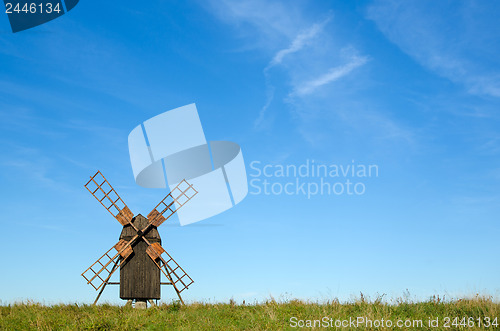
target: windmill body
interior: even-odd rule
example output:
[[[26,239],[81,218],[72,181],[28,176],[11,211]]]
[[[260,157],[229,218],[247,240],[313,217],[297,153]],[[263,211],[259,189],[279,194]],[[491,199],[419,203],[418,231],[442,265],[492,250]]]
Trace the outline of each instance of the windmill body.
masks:
[[[157,266],[160,262],[160,260],[153,261],[147,253],[147,243],[143,240],[137,240],[132,246],[133,253],[130,256],[120,267],[120,298],[126,300],[150,300],[154,299],[158,300],[161,298],[160,293],[161,274],[160,270]],[[142,235],[151,243],[157,243],[161,245],[161,239],[158,230],[153,226],[148,232]],[[119,239],[128,241],[132,239],[136,233],[134,229],[131,225],[125,225],[122,231]],[[139,213],[137,216],[132,219],[132,224],[138,228],[144,228],[147,224],[147,219]]]
[[[161,245],[161,240],[157,228],[168,219],[198,193],[187,181],[183,180],[161,201],[156,206],[146,217],[139,214],[135,217],[134,215],[99,170],[87,183],[85,187],[99,202],[123,227],[119,241],[82,273],[88,284],[100,291],[94,303],[96,304],[105,287],[109,285],[120,284],[120,298],[144,302],[147,300],[160,299],[160,284],[172,285],[182,303],[181,292],[189,287],[194,282],[191,278],[164,249]],[[120,269],[120,283],[110,282],[110,278],[117,269]],[[161,283],[161,273],[169,282]]]

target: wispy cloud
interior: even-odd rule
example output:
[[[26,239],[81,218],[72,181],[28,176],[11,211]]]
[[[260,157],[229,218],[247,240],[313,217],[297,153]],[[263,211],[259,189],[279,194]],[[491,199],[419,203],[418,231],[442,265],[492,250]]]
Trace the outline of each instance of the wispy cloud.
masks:
[[[266,114],[274,98],[274,87],[269,84],[267,74],[266,76],[266,82],[267,90],[266,101],[264,105],[260,110],[257,118],[254,123],[254,127],[257,128],[262,128],[264,127],[265,119]]]
[[[301,50],[322,31],[327,23],[331,20],[331,16],[321,22],[314,24],[309,28],[302,32],[297,35],[288,48],[283,49],[277,52],[265,70],[269,69],[271,67],[281,63],[287,55],[292,54]]]
[[[277,52],[269,63],[264,69],[263,72],[265,77],[266,87],[266,101],[264,105],[260,110],[257,118],[254,123],[254,127],[258,129],[265,127],[266,114],[274,98],[275,87],[270,82],[270,77],[269,70],[273,67],[282,63],[285,58],[286,57],[301,50],[314,40],[331,19],[331,15],[324,20],[314,24],[300,33],[295,37],[287,48],[282,49]]]
[[[500,97],[500,64],[497,53],[493,50],[500,46],[498,37],[500,30],[498,23],[498,4],[490,2],[483,2],[480,6],[473,2],[452,2],[418,1],[402,4],[396,1],[386,0],[376,0],[367,10],[367,17],[375,22],[382,33],[390,40],[422,66],[453,82],[464,86],[469,93],[473,94]]]
[[[364,151],[369,152],[378,151],[383,153],[390,146],[394,151],[402,147],[406,150],[419,148],[418,133],[411,127],[401,123],[375,104],[367,106],[370,99],[360,96],[355,101],[351,98],[339,99],[337,104],[332,104],[327,101],[320,101],[321,108],[315,105],[315,99],[307,98],[301,99],[296,102],[301,104],[295,112],[300,124],[298,131],[302,137],[308,144],[317,149],[322,149],[332,145],[337,154],[342,147],[337,145],[350,144],[357,142],[363,142],[356,147],[356,152]]]
[[[259,0],[242,0],[238,1],[226,0],[211,0],[204,2],[200,2],[211,12],[221,20],[237,27],[237,32],[243,38],[251,40],[245,48],[260,48],[275,47],[276,43],[280,43],[284,40],[293,38],[305,23],[302,17],[301,10],[294,4],[288,2]]]
[[[363,65],[368,61],[368,57],[364,56],[361,57],[357,56],[353,56],[350,62],[341,66],[336,67],[332,68],[324,74],[312,80],[306,82],[299,86],[292,92],[292,96],[304,96],[312,93],[318,88],[322,86],[335,81],[345,76],[351,72],[355,69]]]
[[[363,84],[350,85],[352,81],[344,79],[369,62],[371,57],[358,50],[357,44],[352,43],[350,38],[337,33],[337,23],[332,12],[314,19],[305,16],[300,4],[281,1],[257,1],[253,3],[249,1],[232,2],[228,1],[211,1],[212,9],[219,18],[234,25],[242,38],[250,41],[251,45],[259,45],[264,53],[270,53],[269,60],[263,68],[266,93],[265,99],[252,126],[257,130],[270,130],[274,125],[275,120],[287,112],[279,111],[286,107],[290,121],[295,121],[297,131],[311,146],[331,140],[332,127],[342,125],[364,132],[368,131],[375,136],[385,139],[409,141],[412,136],[388,115],[384,116],[368,111],[364,105],[352,106],[350,99]],[[335,81],[337,85],[332,93],[316,93],[321,89],[333,88],[328,85]]]
[[[54,168],[53,161],[46,157],[40,156],[38,158],[20,157],[10,157],[7,159],[0,162],[0,169],[2,173],[2,176],[12,176],[15,174],[25,178],[25,179],[30,180],[33,184],[42,186],[43,187],[55,188],[59,189],[63,186],[55,180],[53,176]]]
[[[274,100],[276,87],[271,82],[272,68],[280,66],[284,68],[289,78],[288,86],[291,86],[291,90],[285,94],[282,101],[293,102],[295,98],[304,98],[312,95],[314,91],[320,87],[340,79],[349,74],[354,70],[368,62],[369,57],[359,55],[356,49],[351,45],[342,48],[331,42],[331,34],[326,32],[327,27],[333,16],[331,13],[326,18],[311,25],[297,34],[286,48],[277,51],[263,71],[266,84],[266,102],[260,110],[257,118],[254,123],[255,129],[262,129],[271,126],[272,118],[268,114]],[[333,63],[343,63],[339,65],[332,66]]]

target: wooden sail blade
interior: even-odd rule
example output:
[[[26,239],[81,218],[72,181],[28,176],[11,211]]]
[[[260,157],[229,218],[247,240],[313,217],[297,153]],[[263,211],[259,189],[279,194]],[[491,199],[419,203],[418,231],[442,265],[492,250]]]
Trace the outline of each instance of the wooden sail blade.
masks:
[[[147,216],[149,223],[157,227],[159,226],[174,214],[177,210],[183,206],[190,200],[198,193],[194,187],[185,180],[182,180]]]
[[[100,258],[82,273],[82,276],[86,279],[87,283],[93,286],[97,290],[109,279],[111,275],[117,268],[121,266],[132,253],[131,245],[139,236],[135,236],[129,241],[121,240],[100,257]]]
[[[149,245],[146,251],[151,258],[162,272],[169,280],[179,293],[188,288],[194,282],[189,275],[185,272],[183,268],[179,266],[177,262],[169,255],[159,243],[154,243]]]
[[[105,209],[117,219],[119,223],[124,226],[131,223],[133,216],[134,215],[99,170],[95,175],[91,177],[89,181],[85,185],[88,191],[103,205]]]
[[[121,239],[114,247],[118,253],[119,253],[123,260],[126,260],[133,252],[131,245],[128,245],[128,243],[126,240],[122,239]]]
[[[165,251],[161,246],[159,243],[153,243],[147,247],[146,252],[151,258],[154,261],[160,257],[163,252],[165,252]]]

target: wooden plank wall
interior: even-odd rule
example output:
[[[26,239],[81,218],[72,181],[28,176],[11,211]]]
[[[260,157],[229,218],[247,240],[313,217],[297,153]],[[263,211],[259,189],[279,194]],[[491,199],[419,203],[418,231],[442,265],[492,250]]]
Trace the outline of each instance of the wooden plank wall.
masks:
[[[120,267],[120,299],[160,299],[160,271],[151,259],[146,252],[147,244],[141,239],[132,245],[133,253],[124,264]],[[157,242],[161,244],[161,240],[157,228],[153,227],[144,236],[152,243]],[[123,228],[120,239],[129,240],[137,233],[129,224]],[[135,226],[140,229],[144,228],[147,224],[147,219],[139,214],[132,221]]]

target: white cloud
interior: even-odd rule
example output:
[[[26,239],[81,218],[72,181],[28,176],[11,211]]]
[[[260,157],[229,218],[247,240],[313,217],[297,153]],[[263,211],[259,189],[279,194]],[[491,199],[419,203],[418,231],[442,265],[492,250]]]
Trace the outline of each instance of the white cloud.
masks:
[[[351,61],[344,65],[332,68],[322,75],[312,80],[308,81],[304,83],[300,86],[296,88],[292,94],[294,96],[304,96],[312,93],[318,88],[322,86],[337,80],[345,76],[351,72],[355,69],[363,65],[368,61],[368,57],[364,56],[361,57],[357,56],[352,56]]]
[[[315,37],[324,29],[325,25],[329,22],[331,18],[329,17],[321,22],[313,25],[306,30],[298,34],[292,42],[289,47],[278,51],[269,64],[267,68],[269,68],[282,62],[284,57],[290,54],[292,54],[301,50]]]
[[[331,36],[324,31],[332,18],[331,14],[327,18],[313,24],[299,32],[293,39],[286,48],[277,51],[263,71],[265,77],[267,94],[265,103],[260,110],[257,118],[254,123],[254,128],[261,129],[269,126],[272,119],[268,117],[268,112],[273,102],[275,95],[275,87],[271,82],[271,68],[281,65],[285,68],[290,80],[287,84],[292,86],[292,91],[288,93],[284,100],[291,101],[290,97],[305,97],[311,94],[318,88],[331,82],[338,80],[347,75],[357,68],[368,62],[368,56],[358,56],[357,51],[353,46],[334,48],[330,42]],[[344,64],[331,67],[331,63],[348,61]],[[315,79],[310,79],[311,73],[318,72]]]
[[[359,51],[349,36],[344,36],[337,33],[337,24],[331,12],[312,21],[305,16],[304,11],[297,2],[272,1],[242,1],[234,2],[213,0],[211,4],[216,16],[227,22],[232,23],[242,39],[253,45],[258,45],[263,53],[270,53],[269,60],[263,69],[263,73],[265,80],[266,98],[254,122],[254,128],[259,130],[272,128],[274,119],[278,119],[284,113],[279,111],[286,107],[292,120],[296,120],[297,130],[309,144],[330,140],[332,133],[332,126],[345,125],[350,128],[358,127],[361,132],[366,128],[375,135],[384,139],[408,141],[409,134],[387,116],[377,116],[376,112],[370,115],[363,105],[352,108],[349,102],[363,84],[349,87],[350,81],[343,79],[368,62],[370,57]],[[315,93],[320,87],[324,87],[333,82],[337,82],[338,86],[333,93],[323,94]],[[321,136],[329,137],[321,140]]]
[[[481,2],[480,6],[473,2],[453,2],[417,1],[401,3],[397,1],[387,0],[379,0],[367,8],[367,16],[375,22],[380,30],[387,38],[421,65],[446,78],[465,87],[468,92],[473,94],[500,97],[500,62],[497,54],[500,49],[500,27],[498,23],[499,5],[493,2]]]
[[[269,85],[266,81],[267,85],[267,91],[266,102],[259,112],[258,116],[253,125],[257,128],[261,128],[264,126],[266,113],[274,98],[274,87]],[[268,79],[266,74],[266,80]]]
[[[221,20],[237,27],[237,32],[243,37],[252,40],[247,44],[246,48],[271,47],[287,39],[293,38],[304,24],[301,11],[292,3],[276,1],[256,0],[242,0],[238,1],[228,0],[212,0],[200,3]]]
[[[282,63],[285,57],[300,51],[310,43],[313,41],[324,28],[327,23],[331,20],[331,16],[321,22],[313,24],[313,25],[299,33],[293,40],[287,48],[282,49],[277,52],[267,66],[263,69],[266,81],[266,91],[267,89],[266,101],[264,105],[260,110],[257,118],[254,123],[254,127],[259,128],[263,128],[265,125],[266,114],[274,98],[274,93],[275,89],[273,85],[270,84],[269,71],[271,68]]]

